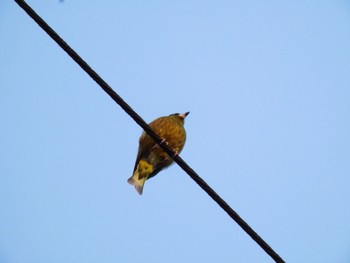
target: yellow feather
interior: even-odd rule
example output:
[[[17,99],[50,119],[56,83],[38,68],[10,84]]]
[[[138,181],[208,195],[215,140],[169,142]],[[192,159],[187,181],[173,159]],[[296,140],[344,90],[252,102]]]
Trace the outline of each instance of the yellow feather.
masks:
[[[135,188],[140,195],[142,195],[143,187],[150,174],[153,172],[153,165],[144,160],[140,160],[140,161],[132,177],[128,179],[128,183],[135,186]]]

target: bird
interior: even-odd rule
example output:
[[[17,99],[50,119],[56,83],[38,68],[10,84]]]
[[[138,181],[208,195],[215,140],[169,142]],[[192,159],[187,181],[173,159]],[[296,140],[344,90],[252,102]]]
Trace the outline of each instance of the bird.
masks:
[[[154,139],[145,132],[143,132],[139,140],[139,146],[137,156],[134,167],[133,174],[128,180],[128,183],[134,186],[137,192],[142,195],[144,185],[147,180],[155,176],[162,170],[168,167],[173,163],[173,159],[154,141]],[[175,151],[176,155],[180,154],[186,142],[186,132],[184,126],[184,120],[190,112],[186,112],[182,114],[176,113],[166,116],[160,117],[148,124],[163,140],[160,144],[165,143]]]

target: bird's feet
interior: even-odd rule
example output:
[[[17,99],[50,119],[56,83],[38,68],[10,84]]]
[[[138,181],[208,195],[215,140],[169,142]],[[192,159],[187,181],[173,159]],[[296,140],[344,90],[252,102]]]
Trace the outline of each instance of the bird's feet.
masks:
[[[165,138],[162,138],[161,142],[157,144],[155,144],[152,148],[152,150],[156,148],[161,146],[163,144],[169,145],[169,144],[166,140]]]
[[[169,146],[169,144],[166,140],[165,138],[162,138],[161,142],[155,145],[154,145],[152,149],[157,148],[155,147],[159,147],[163,144],[167,144],[165,145]],[[174,158],[178,156],[179,154],[179,152],[173,149],[174,153],[172,156],[172,158]],[[170,159],[170,157],[169,157],[164,160],[166,160]]]
[[[162,138],[162,141],[157,145],[161,145],[165,143],[167,146],[168,144],[168,143],[165,138]]]
[[[177,151],[175,151],[174,155],[171,157],[174,158],[176,157],[179,156],[179,152]]]

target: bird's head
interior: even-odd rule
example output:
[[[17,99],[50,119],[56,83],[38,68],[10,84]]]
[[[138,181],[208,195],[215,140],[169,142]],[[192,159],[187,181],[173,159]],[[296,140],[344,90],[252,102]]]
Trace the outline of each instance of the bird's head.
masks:
[[[184,121],[187,116],[190,112],[186,112],[182,114],[176,113],[169,115],[169,117],[173,117],[174,119],[175,120],[180,123],[184,124]]]

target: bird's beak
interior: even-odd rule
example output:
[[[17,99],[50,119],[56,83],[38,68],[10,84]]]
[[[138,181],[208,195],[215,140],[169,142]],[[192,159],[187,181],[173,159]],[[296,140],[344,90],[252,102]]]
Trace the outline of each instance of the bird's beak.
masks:
[[[185,119],[190,112],[187,112],[180,115],[180,116],[184,118]]]

